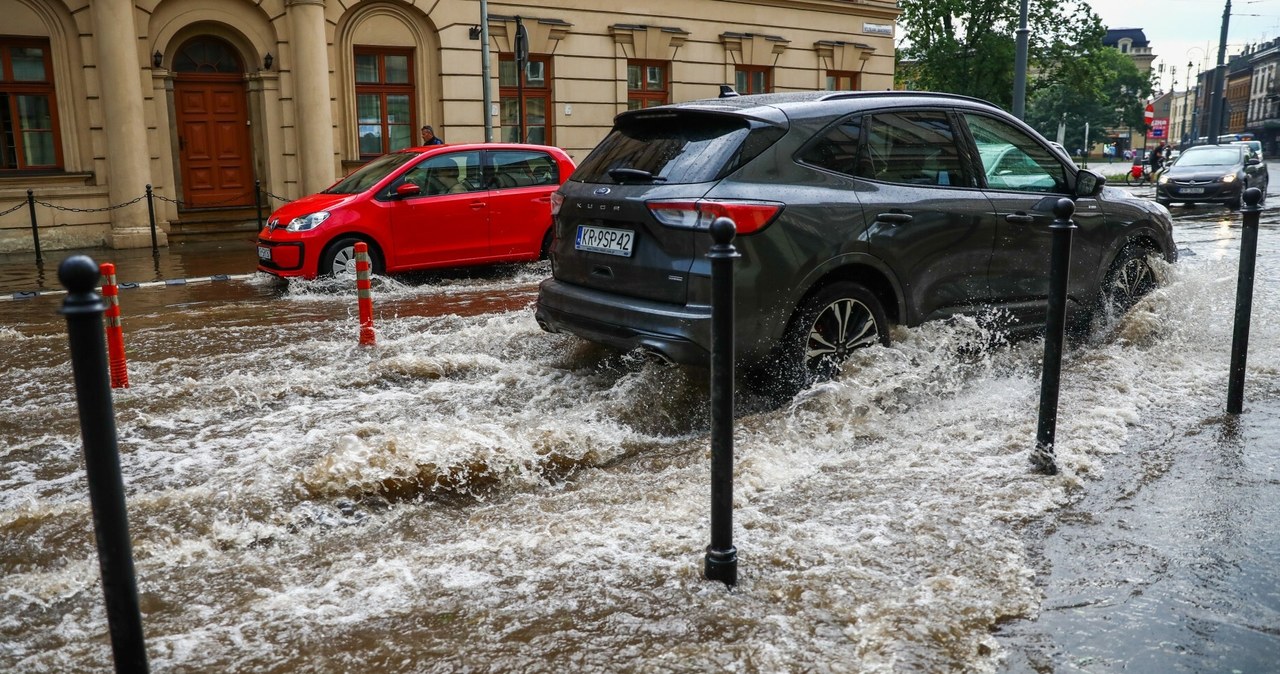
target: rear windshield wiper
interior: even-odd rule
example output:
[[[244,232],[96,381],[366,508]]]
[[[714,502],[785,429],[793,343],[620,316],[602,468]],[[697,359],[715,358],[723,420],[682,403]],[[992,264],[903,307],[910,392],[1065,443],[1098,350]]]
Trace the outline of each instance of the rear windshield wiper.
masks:
[[[613,168],[608,171],[608,174],[611,178],[620,183],[631,181],[665,182],[667,179],[661,176],[656,176],[649,172],[641,169],[631,168]]]

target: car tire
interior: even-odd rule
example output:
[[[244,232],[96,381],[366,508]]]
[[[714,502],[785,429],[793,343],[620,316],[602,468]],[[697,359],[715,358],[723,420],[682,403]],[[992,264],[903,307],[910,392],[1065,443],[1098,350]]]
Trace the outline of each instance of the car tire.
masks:
[[[545,260],[549,258],[552,243],[554,234],[554,225],[548,229],[543,238],[538,259],[541,260]]]
[[[348,274],[355,276],[355,254],[354,245],[362,240],[354,237],[344,237],[331,242],[326,248],[320,259],[318,274],[322,276],[336,276]],[[382,274],[384,270],[380,252],[375,245],[369,244],[368,250],[371,264],[371,274]]]
[[[814,383],[832,378],[838,373],[840,365],[853,350],[878,343],[884,345],[889,344],[889,326],[886,313],[879,298],[862,284],[842,281],[827,285],[813,292],[802,301],[792,316],[781,342],[770,361],[756,371],[748,385],[753,388],[788,397]]]
[[[1242,205],[1242,194],[1243,190],[1241,190],[1241,194],[1237,194],[1234,198],[1227,202],[1226,205],[1230,210],[1235,211],[1240,209]]]
[[[1102,289],[1102,302],[1116,315],[1122,314],[1157,287],[1156,278],[1149,259],[1153,252],[1141,246],[1130,244],[1125,247],[1113,262],[1104,278]]]

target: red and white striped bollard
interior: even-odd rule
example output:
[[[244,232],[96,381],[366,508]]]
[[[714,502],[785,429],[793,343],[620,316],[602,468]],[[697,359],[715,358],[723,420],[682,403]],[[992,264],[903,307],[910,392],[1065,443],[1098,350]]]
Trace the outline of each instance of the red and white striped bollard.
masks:
[[[123,338],[121,317],[118,299],[118,288],[114,263],[102,263],[100,272],[105,279],[102,288],[102,294],[107,306],[104,315],[106,319],[106,338],[108,350],[110,384],[112,388],[128,388],[127,364]]]
[[[368,251],[368,245],[364,242],[357,242],[354,246],[356,258],[356,273],[360,324],[359,343],[363,345],[375,345],[371,291],[370,270],[371,266]]]

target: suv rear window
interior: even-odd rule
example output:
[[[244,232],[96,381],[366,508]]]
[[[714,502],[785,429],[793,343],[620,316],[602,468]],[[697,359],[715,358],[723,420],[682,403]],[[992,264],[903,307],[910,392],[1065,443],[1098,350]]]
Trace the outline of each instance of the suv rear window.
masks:
[[[666,112],[623,118],[575,171],[570,180],[589,183],[619,183],[609,172],[618,169],[629,169],[650,174],[663,184],[684,184],[714,181],[756,156],[779,138],[785,130],[769,127],[752,130],[746,120],[730,116]]]

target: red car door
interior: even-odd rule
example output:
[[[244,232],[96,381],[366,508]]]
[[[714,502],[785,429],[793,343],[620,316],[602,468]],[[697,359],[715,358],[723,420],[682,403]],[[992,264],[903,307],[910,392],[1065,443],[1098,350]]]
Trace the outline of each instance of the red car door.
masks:
[[[491,250],[495,257],[507,259],[536,259],[540,253],[544,238],[551,226],[550,197],[559,187],[562,177],[556,160],[546,152],[534,150],[493,150],[488,152],[491,165],[489,208],[491,228]]]
[[[402,176],[402,181],[418,184],[421,194],[396,201],[390,209],[393,251],[387,254],[388,270],[401,271],[410,269],[470,263],[490,257],[490,214],[487,202],[489,193],[482,185],[480,151],[467,151],[434,156],[413,167]]]

